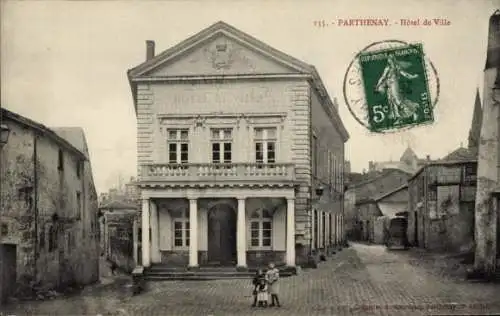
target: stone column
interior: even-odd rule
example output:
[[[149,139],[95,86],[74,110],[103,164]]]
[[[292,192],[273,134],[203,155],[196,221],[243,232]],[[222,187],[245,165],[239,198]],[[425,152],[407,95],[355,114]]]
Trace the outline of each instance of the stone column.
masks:
[[[287,199],[286,234],[286,264],[289,266],[295,266],[295,261],[296,257],[295,252],[295,201],[292,197]]]
[[[139,238],[138,233],[138,224],[136,219],[134,219],[133,224],[133,257],[135,266],[139,265],[138,264],[138,242]]]
[[[156,203],[152,200],[150,200],[150,208],[151,214],[150,218],[151,232],[151,261],[154,263],[158,263],[162,260],[160,260],[159,245],[159,236],[158,232],[159,230],[158,215],[158,211]]]
[[[197,267],[198,265],[198,220],[197,199],[189,199],[189,220],[190,224],[189,253],[189,267]]]
[[[142,251],[142,267],[150,267],[150,240],[149,236],[150,226],[150,216],[149,211],[150,204],[149,199],[143,199],[142,202],[142,243],[141,247]]]
[[[245,198],[238,198],[237,222],[237,267],[246,267],[247,264],[246,259],[246,223],[245,202]]]
[[[316,228],[315,225],[316,215],[315,217],[316,211],[313,209],[311,209],[311,237],[310,235],[311,241],[311,247],[310,251],[311,251],[316,248],[315,247],[316,240],[314,232]]]

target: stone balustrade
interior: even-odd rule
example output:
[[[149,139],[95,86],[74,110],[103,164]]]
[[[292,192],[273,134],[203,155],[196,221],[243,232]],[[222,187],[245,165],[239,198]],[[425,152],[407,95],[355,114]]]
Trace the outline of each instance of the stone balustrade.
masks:
[[[225,163],[221,164],[203,163],[171,164],[160,164],[154,163],[141,166],[141,177],[140,181],[188,182],[206,182],[229,181],[293,181],[295,178],[295,169],[293,164],[289,163],[260,164],[256,163]]]

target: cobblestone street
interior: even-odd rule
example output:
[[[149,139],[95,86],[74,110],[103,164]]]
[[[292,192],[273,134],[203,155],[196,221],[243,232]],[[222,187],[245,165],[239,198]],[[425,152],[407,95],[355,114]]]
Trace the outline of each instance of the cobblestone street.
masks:
[[[81,295],[44,302],[26,303],[10,306],[6,312],[15,315],[67,315],[71,314],[104,315],[255,315],[347,315],[355,314],[368,315],[411,315],[485,313],[500,312],[500,284],[469,283],[460,279],[443,275],[428,261],[415,260],[410,252],[389,252],[381,246],[353,244],[351,248],[345,249],[326,262],[320,264],[318,269],[305,271],[299,275],[281,280],[281,308],[251,309],[251,286],[249,280],[189,281],[158,282],[149,284],[147,292],[131,298],[127,295],[125,287],[126,280],[120,277],[115,283],[90,287],[84,290]]]

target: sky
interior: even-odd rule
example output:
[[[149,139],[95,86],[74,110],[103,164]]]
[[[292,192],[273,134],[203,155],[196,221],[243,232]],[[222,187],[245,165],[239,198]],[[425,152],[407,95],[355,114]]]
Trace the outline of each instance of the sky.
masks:
[[[199,1],[21,1],[5,0],[1,2],[1,105],[47,126],[81,126],[86,133],[97,190],[102,193],[116,184],[120,175],[125,179],[136,174],[136,119],[126,71],[145,61],[145,40],[154,40],[159,53],[216,22],[221,20],[294,57],[316,66],[331,97],[338,99],[340,115],[351,137],[345,147],[353,171],[361,171],[368,166],[368,161],[397,160],[409,144],[420,157],[440,158],[462,145],[466,146],[476,92],[478,87],[481,95],[487,43],[488,18],[500,5],[500,0],[378,0],[375,7],[370,0],[248,1]],[[436,67],[441,86],[439,101],[436,106],[434,124],[391,134],[372,134],[354,120],[345,103],[342,92],[344,75],[355,53],[371,43],[389,39],[422,43],[427,56]],[[354,18],[421,19],[444,18],[452,23],[447,26],[409,26],[393,25],[385,27],[328,26],[320,28],[314,25],[314,21],[323,20],[327,22]]]

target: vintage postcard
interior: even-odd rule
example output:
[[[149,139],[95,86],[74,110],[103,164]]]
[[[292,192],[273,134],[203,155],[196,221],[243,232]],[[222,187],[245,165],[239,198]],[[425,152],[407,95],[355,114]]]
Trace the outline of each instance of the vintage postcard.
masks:
[[[436,315],[500,315],[500,0],[370,0],[252,1],[208,0],[34,1],[1,0],[0,5],[0,316],[17,315]]]

